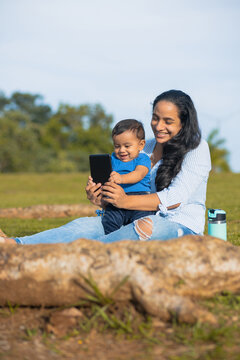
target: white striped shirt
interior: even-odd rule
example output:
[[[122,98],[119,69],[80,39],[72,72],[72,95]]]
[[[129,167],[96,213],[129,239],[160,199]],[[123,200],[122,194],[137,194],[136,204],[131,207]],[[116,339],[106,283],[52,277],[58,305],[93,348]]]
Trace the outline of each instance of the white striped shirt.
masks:
[[[158,197],[161,202],[157,214],[166,218],[171,221],[179,223],[189,228],[197,234],[202,234],[204,230],[205,220],[205,207],[207,183],[209,172],[211,169],[211,162],[209,148],[207,142],[202,139],[199,145],[196,149],[189,151],[185,156],[180,171],[168,187],[157,193]],[[146,144],[143,151],[150,157],[156,144],[156,139],[146,140]],[[160,160],[151,170],[151,191],[156,193],[155,179],[157,170],[162,160]],[[180,203],[179,207],[171,210],[167,210],[167,207]]]

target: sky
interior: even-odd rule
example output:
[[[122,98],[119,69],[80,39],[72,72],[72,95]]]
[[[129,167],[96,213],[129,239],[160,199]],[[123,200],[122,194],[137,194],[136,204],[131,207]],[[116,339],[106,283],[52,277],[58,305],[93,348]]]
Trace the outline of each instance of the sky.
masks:
[[[211,130],[218,128],[220,132],[220,138],[226,139],[225,147],[230,151],[230,165],[233,171],[240,172],[239,134],[240,130],[240,0],[124,0],[120,1],[104,0],[0,0],[0,90],[9,96],[15,91],[27,92],[42,95],[45,102],[55,110],[61,102],[76,106],[87,103],[91,104],[100,103],[107,113],[114,115],[114,123],[124,118],[135,118],[143,122],[145,126],[147,138],[151,137],[150,121],[151,117],[151,105],[155,97],[164,91],[172,89],[179,89],[190,95],[196,107],[203,136],[207,137]]]

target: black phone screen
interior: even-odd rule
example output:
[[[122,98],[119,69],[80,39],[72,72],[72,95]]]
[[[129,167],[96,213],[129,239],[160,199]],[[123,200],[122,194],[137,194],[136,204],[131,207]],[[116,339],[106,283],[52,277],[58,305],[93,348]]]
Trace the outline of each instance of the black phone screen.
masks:
[[[99,183],[103,184],[108,181],[111,171],[112,173],[111,156],[108,154],[94,154],[96,155],[91,155],[89,156],[90,168],[91,176],[96,184]]]

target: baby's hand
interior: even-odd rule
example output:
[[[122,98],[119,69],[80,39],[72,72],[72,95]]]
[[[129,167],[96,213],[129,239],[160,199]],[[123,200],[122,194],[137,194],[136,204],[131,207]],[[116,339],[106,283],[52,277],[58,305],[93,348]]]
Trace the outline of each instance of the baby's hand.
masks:
[[[115,183],[120,184],[122,183],[122,179],[120,174],[114,171],[112,172],[111,172],[109,180],[110,182],[114,182]]]

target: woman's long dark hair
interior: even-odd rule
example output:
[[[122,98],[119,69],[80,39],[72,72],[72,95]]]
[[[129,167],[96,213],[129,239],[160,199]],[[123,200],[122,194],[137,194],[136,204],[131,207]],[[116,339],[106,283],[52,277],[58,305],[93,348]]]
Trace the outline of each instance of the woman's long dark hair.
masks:
[[[185,154],[199,145],[201,138],[201,133],[198,122],[197,113],[191,98],[183,92],[179,90],[169,90],[157,96],[153,103],[153,111],[158,101],[165,101],[173,103],[178,109],[178,113],[182,127],[178,134],[164,144],[163,149],[162,162],[157,171],[155,182],[157,190],[158,192],[168,187],[175,176],[179,173]]]

